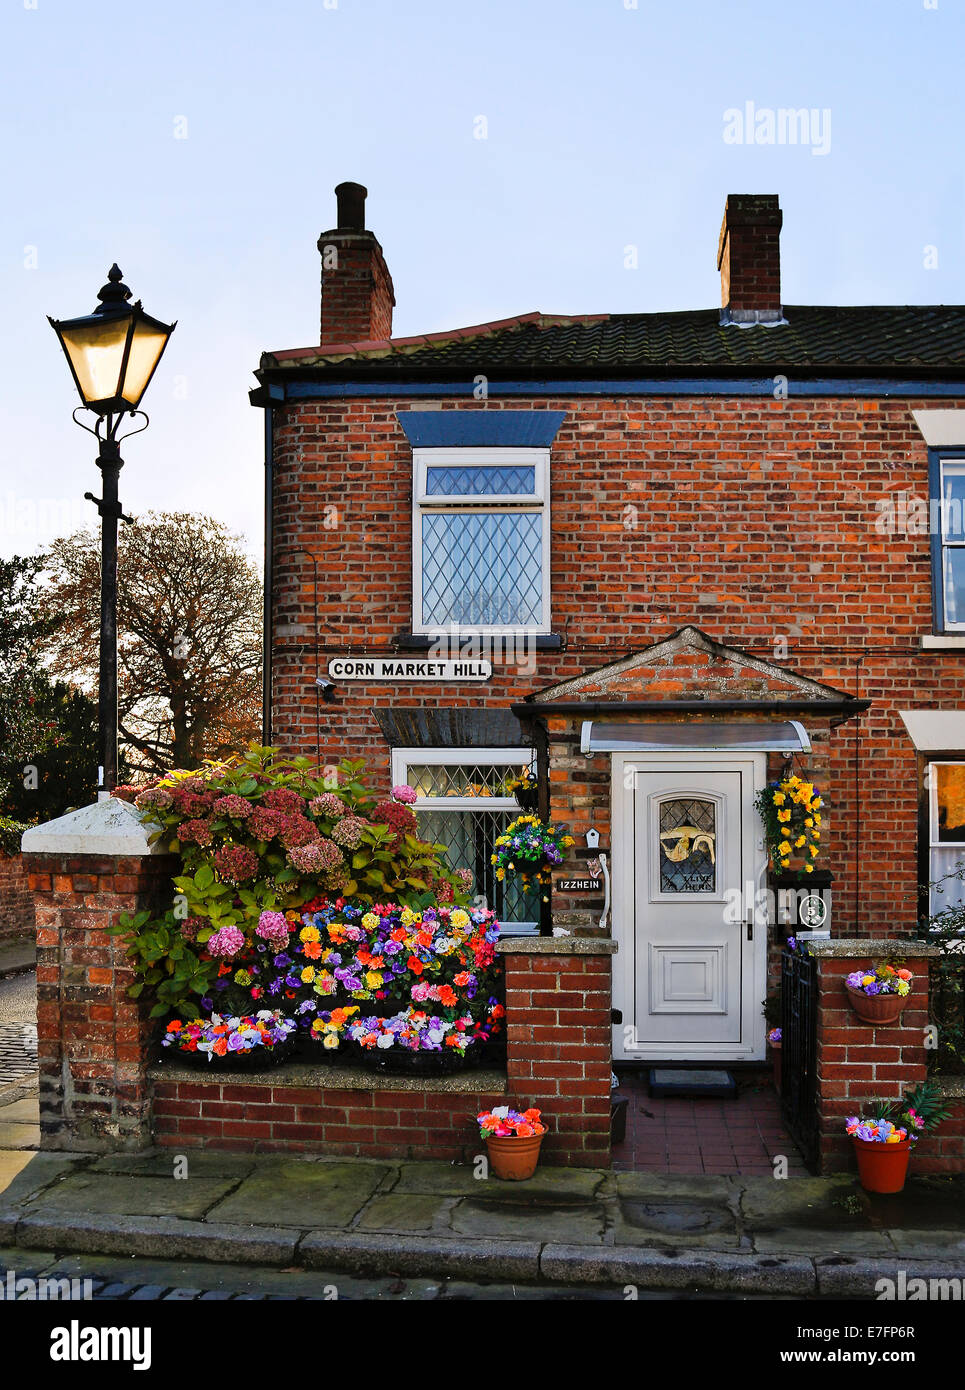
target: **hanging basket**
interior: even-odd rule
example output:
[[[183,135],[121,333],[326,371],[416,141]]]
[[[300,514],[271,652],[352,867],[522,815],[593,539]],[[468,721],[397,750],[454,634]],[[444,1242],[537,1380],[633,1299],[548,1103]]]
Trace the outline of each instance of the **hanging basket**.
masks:
[[[862,1021],[877,1025],[886,1025],[896,1022],[909,997],[890,993],[885,994],[869,995],[846,984],[845,986],[855,1012]]]
[[[868,1192],[887,1194],[901,1192],[905,1183],[913,1143],[910,1138],[894,1144],[864,1140],[852,1135],[857,1159],[859,1179],[862,1187]]]
[[[485,1140],[490,1168],[493,1175],[503,1180],[522,1181],[533,1177],[538,1163],[544,1133],[521,1137],[513,1135],[501,1137],[489,1136]]]
[[[537,786],[527,787],[520,786],[514,791],[514,796],[521,810],[528,812],[537,812],[539,807],[539,790]]]

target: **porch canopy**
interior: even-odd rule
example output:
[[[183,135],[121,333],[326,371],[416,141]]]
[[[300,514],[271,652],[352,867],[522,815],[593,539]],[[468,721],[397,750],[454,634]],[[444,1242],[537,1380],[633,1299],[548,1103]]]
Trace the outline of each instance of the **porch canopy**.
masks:
[[[584,720],[581,731],[581,753],[700,752],[714,750],[739,751],[774,751],[790,754],[811,752],[811,745],[807,732],[797,720],[752,722],[722,721],[656,722],[633,724]]]

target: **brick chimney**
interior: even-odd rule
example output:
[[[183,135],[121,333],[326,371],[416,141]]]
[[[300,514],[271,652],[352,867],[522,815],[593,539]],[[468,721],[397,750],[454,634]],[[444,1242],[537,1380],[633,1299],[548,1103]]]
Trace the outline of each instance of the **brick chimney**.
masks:
[[[777,195],[732,195],[728,196],[718,244],[718,268],[721,274],[721,323],[781,322],[782,318],[779,239],[783,218]]]
[[[360,184],[345,181],[336,187],[338,226],[319,237],[318,248],[322,258],[321,319],[320,343],[324,344],[388,339],[392,330],[392,312],[395,301],[392,280],[385,263],[381,247],[373,234],[365,229],[365,201],[368,191]]]

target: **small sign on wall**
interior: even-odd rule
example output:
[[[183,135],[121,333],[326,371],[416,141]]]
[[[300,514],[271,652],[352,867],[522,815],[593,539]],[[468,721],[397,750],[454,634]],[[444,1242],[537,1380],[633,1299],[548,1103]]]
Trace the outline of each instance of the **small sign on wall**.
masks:
[[[328,662],[328,676],[333,680],[385,681],[402,682],[413,681],[456,682],[489,680],[493,674],[491,661],[478,659],[449,659],[380,657],[370,658],[336,657]]]
[[[555,886],[559,892],[592,892],[601,888],[600,880],[595,878],[573,878],[559,881]]]

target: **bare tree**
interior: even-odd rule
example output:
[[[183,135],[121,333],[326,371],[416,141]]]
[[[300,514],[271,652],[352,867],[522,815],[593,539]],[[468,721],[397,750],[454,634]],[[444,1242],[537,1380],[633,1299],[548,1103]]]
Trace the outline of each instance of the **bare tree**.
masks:
[[[119,735],[131,767],[149,773],[196,765],[204,758],[235,751],[259,735],[262,589],[257,567],[239,546],[240,539],[214,518],[183,513],[149,513],[120,531],[118,573],[118,647]],[[53,542],[46,560],[45,610],[57,624],[48,646],[58,673],[69,674],[82,686],[97,690],[100,596],[100,540],[95,531],[81,531]]]

